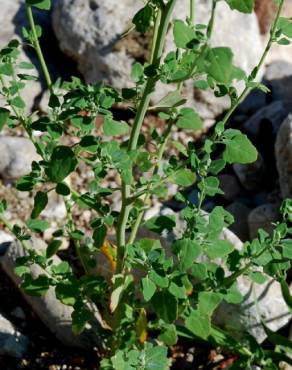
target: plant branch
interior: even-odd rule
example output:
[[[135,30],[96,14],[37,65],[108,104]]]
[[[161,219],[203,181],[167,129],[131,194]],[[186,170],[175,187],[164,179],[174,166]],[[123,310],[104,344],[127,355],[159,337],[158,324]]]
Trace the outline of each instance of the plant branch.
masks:
[[[42,52],[37,34],[31,6],[26,4],[26,9],[32,34],[33,38],[33,47],[35,48],[44,76],[49,90],[50,90],[51,94],[53,94],[53,89],[52,82],[49,71]]]

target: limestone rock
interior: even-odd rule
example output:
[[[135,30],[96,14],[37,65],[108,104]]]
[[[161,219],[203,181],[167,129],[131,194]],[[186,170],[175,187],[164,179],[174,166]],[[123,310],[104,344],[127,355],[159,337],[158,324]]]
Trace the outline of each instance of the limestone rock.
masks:
[[[25,354],[28,348],[29,342],[28,338],[19,332],[13,325],[13,324],[0,314],[0,355],[5,356],[9,356],[13,357],[20,358]]]
[[[292,115],[289,115],[286,120],[282,124],[278,133],[275,146],[276,160],[277,167],[278,171],[281,191],[283,198],[288,198],[292,197]]]
[[[50,288],[46,295],[42,297],[36,297],[30,296],[22,292],[25,299],[34,311],[44,323],[56,336],[64,345],[81,348],[91,348],[97,343],[98,339],[96,335],[96,329],[87,329],[79,336],[74,335],[71,328],[72,324],[72,320],[71,315],[73,310],[71,306],[66,306],[56,299],[54,288]],[[14,273],[14,267],[16,259],[27,254],[19,242],[11,241],[8,237],[6,242],[1,242],[0,247],[0,263],[2,268],[16,285],[19,286],[20,282],[20,278]],[[46,244],[39,239],[33,239],[32,244],[34,249],[40,251],[46,248]],[[36,277],[43,272],[40,267],[32,264],[31,269],[32,276]],[[56,255],[54,258],[56,264],[62,262]],[[1,241],[5,240],[4,236]]]
[[[120,38],[131,26],[131,20],[135,13],[142,7],[142,3],[135,0],[126,0],[118,2],[114,0],[101,1],[65,0],[56,2],[53,14],[53,26],[61,48],[64,52],[78,62],[79,70],[84,76],[87,82],[94,82],[102,80],[118,88],[131,86],[130,73],[132,65],[136,59],[145,60],[147,52],[147,42],[140,35],[131,33],[125,40]],[[234,63],[249,73],[253,68],[259,58],[263,48],[256,15],[244,15],[235,11],[231,11],[224,2],[219,2],[214,29],[213,45],[227,46],[232,48],[234,52]],[[219,114],[229,107],[230,101],[224,98],[215,98],[213,94],[208,91],[197,91],[194,95],[193,86],[186,85],[186,92],[189,104],[193,105],[195,96],[196,108],[204,120],[206,125],[210,125]],[[207,23],[210,16],[211,0],[201,0],[197,2],[196,10],[198,23]],[[176,5],[173,18],[185,19],[189,8],[188,0],[179,0]],[[160,85],[156,92],[156,100],[169,91],[169,86]],[[174,49],[172,32],[167,36],[166,47],[166,52]],[[136,54],[142,41],[144,49],[141,55]],[[230,32],[230,29],[236,29],[236,32]]]
[[[31,141],[25,138],[19,137],[0,136],[0,176],[6,179],[10,179],[14,180],[19,178],[27,174],[31,171],[31,163],[34,161],[39,161],[40,159],[39,155],[37,154],[34,146]]]

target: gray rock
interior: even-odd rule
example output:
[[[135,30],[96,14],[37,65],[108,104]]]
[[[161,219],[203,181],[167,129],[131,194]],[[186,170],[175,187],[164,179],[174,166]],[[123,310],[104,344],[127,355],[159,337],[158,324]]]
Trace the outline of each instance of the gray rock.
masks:
[[[31,163],[34,161],[40,161],[40,156],[36,152],[35,148],[31,141],[25,138],[19,137],[8,137],[0,136],[0,176],[6,179],[17,179],[24,175],[28,174],[31,170]]]
[[[11,311],[11,315],[19,319],[24,320],[25,320],[26,317],[24,312],[22,308],[18,306],[16,307]]]
[[[234,164],[233,169],[243,187],[249,191],[258,191],[262,190],[262,186],[264,178],[266,171],[265,164],[260,154],[258,154],[257,160],[253,163],[244,165],[242,164]]]
[[[0,314],[0,355],[9,356],[13,357],[20,358],[26,353],[28,349],[29,341],[27,337],[22,334],[14,327],[12,323],[5,318]]]
[[[283,198],[288,198],[292,197],[292,115],[289,115],[282,125],[278,133],[275,146],[276,162],[279,175],[279,179],[281,191]]]
[[[94,82],[102,80],[118,88],[131,86],[130,73],[139,44],[144,39],[133,33],[121,41],[121,37],[131,26],[131,19],[143,4],[134,0],[126,0],[118,2],[114,0],[101,1],[95,0],[93,7],[93,2],[81,0],[65,0],[56,2],[53,14],[53,26],[62,50],[78,62],[79,69],[84,76],[87,82]],[[234,52],[235,64],[250,73],[262,53],[263,47],[255,14],[246,16],[230,10],[224,2],[219,2],[214,29],[213,45],[228,46],[232,48]],[[198,91],[195,93],[196,107],[207,125],[214,123],[214,118],[224,111],[230,104],[229,99],[223,98],[215,98],[213,94],[208,91]],[[210,15],[211,0],[201,0],[197,2],[196,11],[198,23],[207,23]],[[189,5],[187,0],[179,0],[174,11],[174,18],[185,19],[188,14]],[[155,98],[156,101],[175,87],[159,84]],[[189,104],[194,105],[194,94],[192,84],[188,84],[185,88]],[[172,33],[170,31],[166,43],[166,52],[174,49]],[[139,59],[145,58],[145,51],[142,52]],[[229,32],[231,28],[236,28],[236,33]],[[147,49],[147,40],[145,41],[143,46]]]
[[[232,225],[229,226],[229,229],[243,241],[247,241],[249,239],[249,235],[248,216],[251,211],[251,209],[244,204],[236,201],[226,207],[226,210],[231,213],[234,217],[235,221]]]
[[[267,131],[271,132],[272,135],[276,135],[283,121],[287,116],[288,112],[282,101],[276,101],[264,107],[257,112],[244,123],[243,128],[244,132],[250,136],[254,138],[258,138],[261,134],[263,135],[267,135]],[[265,138],[265,137],[259,139],[261,140]]]
[[[96,335],[96,329],[88,328],[79,336],[75,336],[72,332],[72,320],[71,315],[73,310],[71,306],[66,306],[56,299],[54,288],[50,288],[46,295],[43,297],[35,297],[27,295],[22,291],[24,297],[33,310],[51,331],[64,345],[81,348],[91,348],[97,343],[98,339]],[[16,285],[19,286],[20,282],[20,278],[14,273],[14,267],[16,259],[26,255],[26,252],[20,243],[13,241],[12,243],[7,237],[8,241],[0,244],[0,263],[2,268]],[[46,244],[39,239],[32,239],[32,245],[35,250],[40,251],[46,248]],[[31,272],[34,278],[40,275],[44,271],[38,266],[34,264],[31,268]],[[54,262],[57,264],[62,261],[55,255]],[[94,321],[91,325],[97,325]]]
[[[267,336],[261,324],[262,319],[270,330],[277,331],[291,320],[291,314],[288,307],[284,301],[282,296],[280,284],[272,279],[268,279],[263,285],[256,284],[252,284],[248,277],[242,275],[238,280],[238,286],[239,290],[244,297],[243,302],[239,305],[235,305],[224,303],[221,304],[214,314],[214,323],[227,330],[236,338],[241,338],[243,331],[247,331],[254,336],[258,343],[263,342]]]
[[[273,232],[274,227],[272,223],[279,221],[280,215],[279,208],[279,204],[270,204],[270,203],[259,206],[251,211],[248,216],[249,233],[251,240],[257,236],[257,233],[260,228],[264,230],[269,233]]]
[[[218,178],[220,182],[220,188],[224,193],[223,197],[228,201],[232,202],[233,201],[237,198],[241,191],[241,190],[240,186],[236,177],[230,174],[222,174],[218,176]]]

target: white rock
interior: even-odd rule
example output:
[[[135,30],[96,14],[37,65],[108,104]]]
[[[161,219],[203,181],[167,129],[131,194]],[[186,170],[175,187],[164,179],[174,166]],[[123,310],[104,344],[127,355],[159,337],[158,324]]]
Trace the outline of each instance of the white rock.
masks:
[[[116,45],[121,38],[122,34],[131,27],[131,20],[136,12],[141,8],[143,3],[135,0],[124,0],[118,2],[114,0],[95,0],[93,7],[92,2],[81,0],[65,0],[56,2],[53,14],[53,24],[56,35],[59,40],[61,49],[77,61],[80,70],[87,82],[94,82],[102,80],[118,88],[131,86],[130,73],[134,59],[130,52],[128,42],[123,43],[128,49]],[[259,59],[263,48],[257,20],[255,14],[245,15],[235,11],[231,11],[224,2],[219,2],[214,29],[213,45],[227,46],[232,48],[234,52],[234,63],[246,71],[251,71]],[[224,111],[230,104],[229,99],[221,98],[215,98],[212,93],[199,91],[195,93],[196,107],[204,120],[206,125],[210,125],[214,122],[214,118]],[[210,16],[211,0],[199,0],[196,5],[197,23],[207,23]],[[185,19],[188,14],[189,4],[188,0],[179,0],[174,11],[174,18]],[[172,87],[159,84],[155,98],[157,100],[168,92]],[[186,89],[189,104],[194,105],[194,94],[192,84],[187,84]],[[172,32],[167,36],[166,52],[174,49]],[[230,29],[236,29],[236,32],[230,32]]]
[[[283,123],[280,128],[278,133],[275,146],[276,160],[277,167],[278,171],[281,191],[283,198],[288,198],[292,197],[292,115],[289,115]]]
[[[2,178],[9,179],[17,179],[27,174],[31,171],[31,163],[34,161],[40,161],[40,156],[36,152],[35,148],[31,141],[25,138],[19,137],[0,136],[0,174]]]
[[[20,358],[25,354],[28,348],[29,342],[28,338],[22,334],[14,327],[12,323],[5,318],[0,314],[0,355],[10,356]]]

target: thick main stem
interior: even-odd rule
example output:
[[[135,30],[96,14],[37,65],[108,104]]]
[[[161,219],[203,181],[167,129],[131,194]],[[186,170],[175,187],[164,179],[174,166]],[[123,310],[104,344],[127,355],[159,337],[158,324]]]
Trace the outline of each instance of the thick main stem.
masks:
[[[130,212],[131,205],[127,204],[127,200],[130,196],[131,192],[131,184],[122,183],[122,206],[118,222],[117,231],[117,243],[118,247],[117,266],[117,272],[121,272],[123,266],[124,250],[126,242],[126,228]],[[128,152],[136,149],[139,136],[144,119],[150,103],[151,95],[155,87],[157,79],[156,77],[150,77],[147,82],[138,108],[130,138],[128,148]],[[157,68],[159,67],[169,23],[170,23],[170,18],[177,0],[169,0],[163,9],[161,15],[161,19],[158,19],[159,25],[157,32],[157,36],[156,43],[153,47],[152,64]],[[158,14],[159,18],[160,14]]]
[[[49,89],[52,94],[53,92],[52,82],[49,71],[42,52],[37,34],[31,6],[26,4],[26,8],[30,26],[33,38],[33,45],[35,49],[44,75],[48,88]]]

